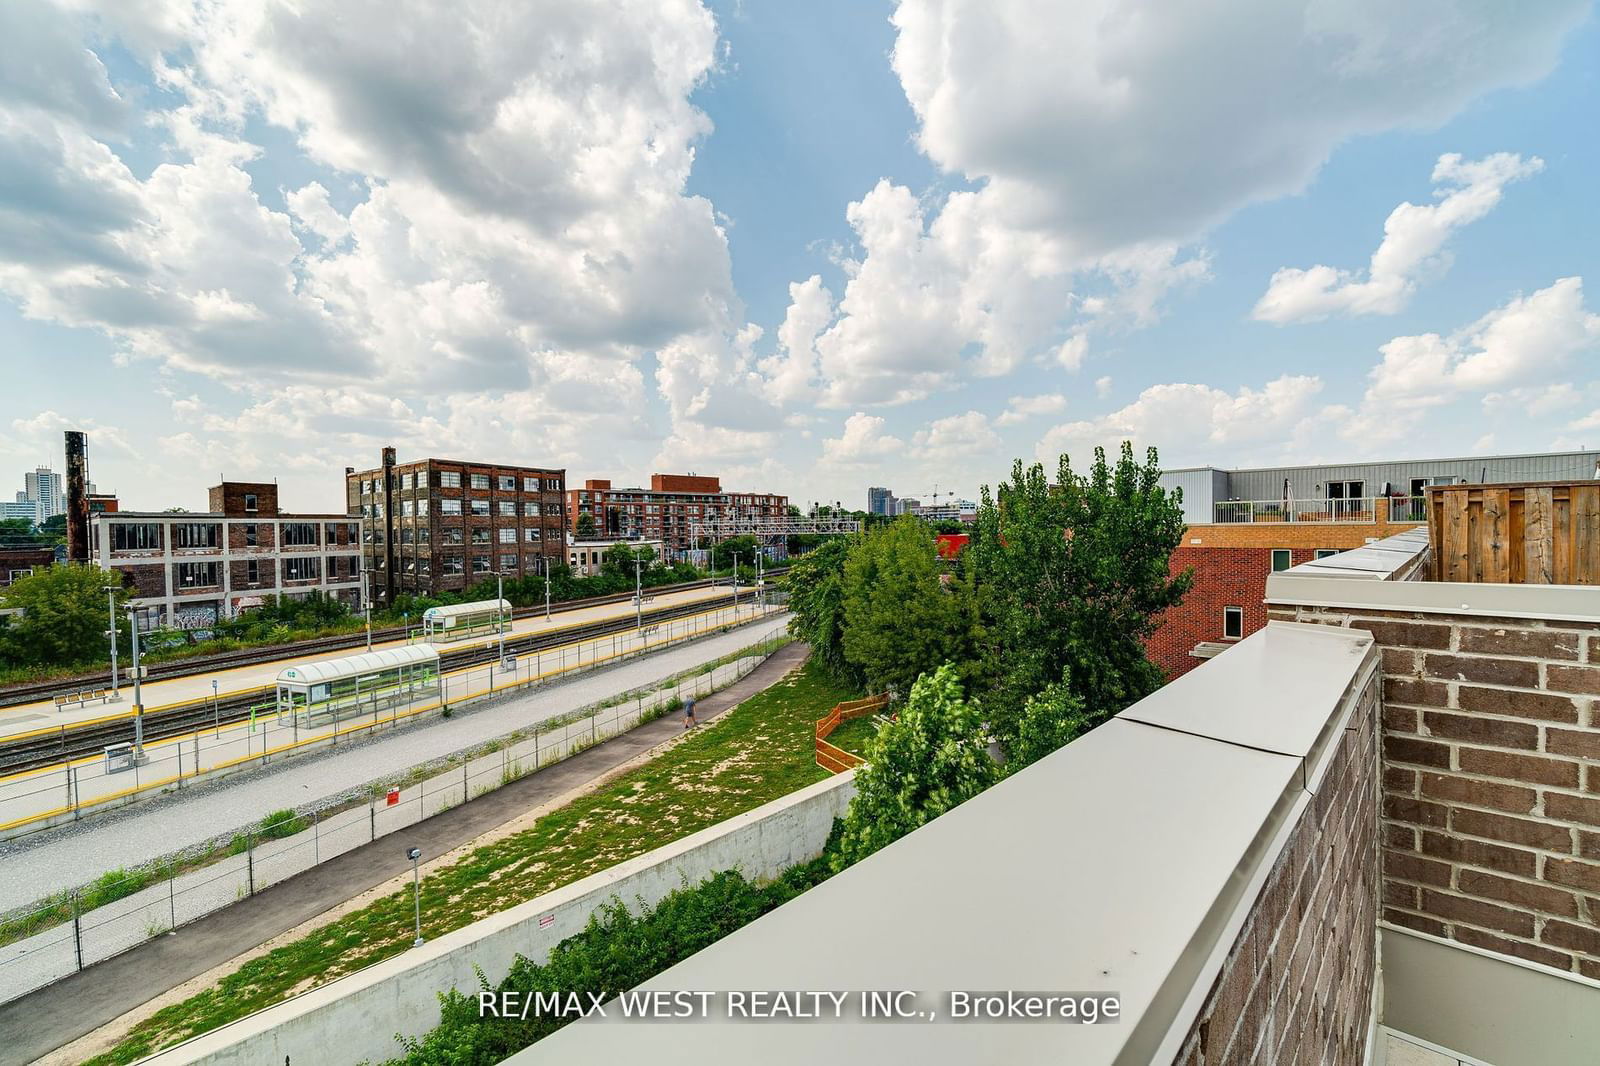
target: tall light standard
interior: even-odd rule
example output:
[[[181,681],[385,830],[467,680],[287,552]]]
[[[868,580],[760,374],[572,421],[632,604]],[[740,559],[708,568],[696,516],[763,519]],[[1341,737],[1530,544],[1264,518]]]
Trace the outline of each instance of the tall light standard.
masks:
[[[407,850],[407,857],[413,862],[414,886],[414,900],[415,934],[414,947],[421,947],[424,942],[420,926],[420,887],[419,864],[421,852],[420,848],[413,847]]]
[[[117,622],[115,600],[115,594],[120,590],[120,586],[103,586],[108,595],[108,614],[110,627],[107,632],[110,640],[112,693],[111,700],[120,702],[118,659]]]
[[[739,552],[730,552],[733,560],[732,583],[732,592],[735,615],[737,614],[738,575],[738,566]]]
[[[143,672],[140,655],[137,609],[133,604],[124,605],[129,613],[133,660],[132,673],[134,686],[135,716],[135,762],[144,762],[143,731],[143,712],[141,683]]]
[[[547,623],[551,620],[551,584],[549,556],[542,556],[543,563],[544,589],[546,619]]]
[[[636,572],[636,593],[635,597],[636,609],[636,628],[642,630],[642,561],[636,553],[634,561]]]
[[[503,615],[503,571],[495,571],[497,585],[496,614],[499,640],[499,659],[503,670],[505,666],[505,625]]]
[[[371,615],[368,574],[372,573],[372,567],[363,567],[361,571],[362,581],[361,589],[362,605],[365,629],[366,649],[369,652],[373,650],[372,642]]]
[[[764,605],[764,551],[758,547],[756,552],[757,572],[757,603],[758,607]]]

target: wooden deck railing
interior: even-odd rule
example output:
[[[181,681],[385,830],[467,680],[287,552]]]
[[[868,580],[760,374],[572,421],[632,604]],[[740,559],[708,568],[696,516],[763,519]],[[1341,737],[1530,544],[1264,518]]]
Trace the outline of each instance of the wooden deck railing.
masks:
[[[1428,515],[1435,581],[1531,584],[1600,584],[1600,481],[1530,483],[1521,485],[1459,485],[1428,488]]]
[[[881,694],[860,700],[846,701],[836,705],[826,716],[817,721],[815,733],[815,750],[817,764],[831,773],[838,773],[858,766],[865,762],[861,758],[830,743],[826,739],[842,722],[876,713],[888,704],[888,694]]]

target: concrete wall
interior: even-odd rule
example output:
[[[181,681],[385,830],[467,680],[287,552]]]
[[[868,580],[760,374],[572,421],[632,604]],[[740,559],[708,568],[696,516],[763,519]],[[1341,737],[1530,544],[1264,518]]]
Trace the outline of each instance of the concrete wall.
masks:
[[[237,1064],[281,1063],[297,1066],[383,1061],[400,1052],[395,1033],[418,1037],[438,1023],[438,994],[453,987],[476,989],[479,968],[492,983],[504,978],[518,954],[541,963],[559,942],[581,931],[596,908],[616,896],[631,905],[656,902],[675,889],[733,867],[751,879],[770,879],[791,866],[819,855],[835,818],[842,816],[854,792],[854,774],[846,772],[639,857],[515,907],[144,1060],[162,1066],[184,1063]]]

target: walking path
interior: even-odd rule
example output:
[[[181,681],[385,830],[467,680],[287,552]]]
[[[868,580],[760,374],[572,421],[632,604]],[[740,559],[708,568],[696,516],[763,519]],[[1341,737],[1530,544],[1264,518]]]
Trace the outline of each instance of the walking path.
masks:
[[[557,797],[599,783],[634,759],[646,757],[684,732],[681,717],[668,716],[643,725],[510,784],[420,822],[405,832],[403,842],[390,836],[355,849],[183,927],[0,1007],[0,1061],[28,1063],[118,1018],[168,990],[210,970],[366,891],[411,870],[404,849],[416,845],[430,858],[443,855]],[[697,702],[696,716],[703,724],[780,680],[803,662],[810,649],[797,643],[786,645],[744,679]],[[752,639],[749,630],[728,635],[741,643]]]

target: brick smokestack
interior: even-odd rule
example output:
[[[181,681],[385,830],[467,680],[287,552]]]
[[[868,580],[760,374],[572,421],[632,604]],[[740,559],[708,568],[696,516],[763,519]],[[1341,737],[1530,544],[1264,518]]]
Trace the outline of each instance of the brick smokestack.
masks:
[[[86,475],[86,435],[80,431],[65,432],[67,557],[70,563],[87,563],[89,559],[87,482]]]

